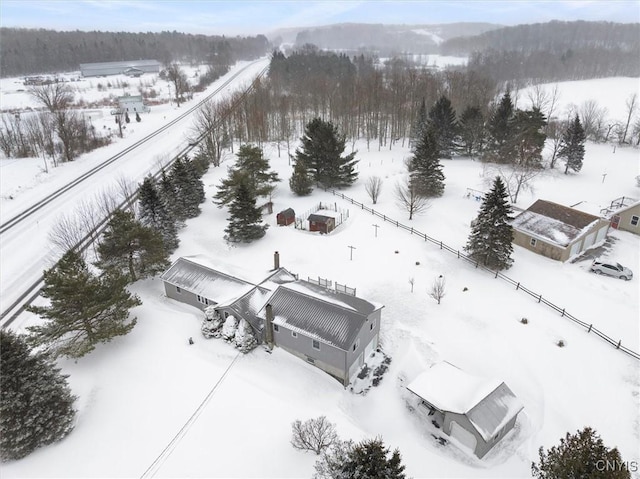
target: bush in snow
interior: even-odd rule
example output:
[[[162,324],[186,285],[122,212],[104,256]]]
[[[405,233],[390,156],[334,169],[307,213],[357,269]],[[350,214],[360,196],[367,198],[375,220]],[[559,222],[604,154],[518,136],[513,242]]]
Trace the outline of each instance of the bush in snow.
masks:
[[[214,337],[220,337],[223,321],[221,317],[215,313],[215,306],[208,306],[204,312],[205,318],[202,323],[201,330],[204,337],[208,339]]]
[[[237,349],[244,353],[247,353],[255,348],[258,344],[251,327],[247,321],[243,319],[241,319],[238,325],[234,338],[234,342]]]
[[[328,421],[324,415],[314,419],[310,419],[304,422],[297,420],[292,423],[292,436],[291,443],[295,449],[313,451],[318,455],[324,450],[333,444],[337,439],[337,435],[334,424]]]
[[[224,322],[221,333],[223,340],[230,341],[234,339],[238,325],[238,321],[233,315],[229,315]]]
[[[0,391],[0,460],[5,461],[19,459],[29,454],[37,448],[60,440],[72,430],[75,414],[73,404],[75,400],[64,376],[49,357],[40,352],[34,353],[23,338],[11,332],[2,330],[0,334],[0,375],[2,379],[2,387]]]

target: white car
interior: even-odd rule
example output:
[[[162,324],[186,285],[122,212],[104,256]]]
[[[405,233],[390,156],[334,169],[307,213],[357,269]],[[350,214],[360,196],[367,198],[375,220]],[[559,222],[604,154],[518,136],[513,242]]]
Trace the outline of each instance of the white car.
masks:
[[[631,280],[633,276],[633,273],[630,269],[623,266],[618,263],[607,263],[598,261],[594,261],[589,270],[597,274],[604,274],[616,277],[625,280]]]

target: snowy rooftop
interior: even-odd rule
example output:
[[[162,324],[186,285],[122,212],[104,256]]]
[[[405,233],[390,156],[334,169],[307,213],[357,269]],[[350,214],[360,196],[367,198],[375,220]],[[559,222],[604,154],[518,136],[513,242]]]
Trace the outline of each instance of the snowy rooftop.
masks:
[[[466,372],[447,362],[439,362],[417,376],[406,388],[440,410],[466,415],[485,440],[489,440],[499,429],[522,410],[522,404],[503,382],[477,377]]]
[[[536,236],[563,247],[567,246],[587,228],[599,219],[598,217],[578,210],[554,203],[538,199],[534,204],[513,219],[512,226],[516,229]]]

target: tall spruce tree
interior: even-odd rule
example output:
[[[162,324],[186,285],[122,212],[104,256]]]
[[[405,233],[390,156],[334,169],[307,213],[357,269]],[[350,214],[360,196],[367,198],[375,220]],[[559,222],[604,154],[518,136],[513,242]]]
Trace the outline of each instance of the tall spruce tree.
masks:
[[[169,178],[173,186],[175,193],[175,199],[179,207],[175,210],[177,215],[176,219],[181,220],[197,217],[200,213],[200,205],[205,199],[204,188],[197,168],[193,166],[187,158],[178,158],[173,164],[170,171]]]
[[[442,171],[442,165],[440,164],[437,141],[437,135],[429,126],[413,148],[413,155],[410,159],[409,167],[410,171],[410,185],[414,188],[418,195],[426,197],[437,197],[442,195],[444,191],[444,181],[445,177]]]
[[[341,474],[339,478],[368,479],[377,479],[381,478],[390,479],[403,479],[407,476],[404,473],[405,467],[402,463],[400,453],[398,448],[391,453],[389,448],[384,445],[382,439],[378,438],[371,440],[365,440],[355,445],[348,454],[346,459],[340,469]]]
[[[234,242],[250,242],[264,236],[268,225],[262,223],[262,217],[260,209],[256,205],[256,199],[255,194],[247,181],[241,181],[235,190],[235,196],[233,200],[229,205],[229,222],[228,226],[225,230],[228,240]]]
[[[115,272],[109,272],[97,277],[93,275],[80,255],[71,251],[65,254],[56,266],[44,272],[44,286],[41,295],[51,301],[47,307],[31,306],[28,310],[48,320],[43,324],[29,327],[29,339],[33,344],[41,346],[56,356],[81,357],[93,350],[97,344],[110,341],[114,337],[127,334],[136,324],[136,318],[129,318],[129,309],[142,303],[137,296],[133,296],[126,290],[127,278]]]
[[[585,151],[586,136],[578,115],[576,114],[575,118],[569,125],[563,135],[560,148],[557,156],[565,161],[565,169],[564,173],[568,174],[569,169],[579,173],[582,167]]]
[[[460,128],[460,148],[462,153],[467,156],[472,157],[479,155],[482,151],[485,133],[484,117],[480,108],[476,106],[470,106],[465,109],[461,115],[459,124]]]
[[[142,225],[153,229],[162,235],[165,250],[169,253],[173,252],[177,247],[179,242],[176,223],[164,201],[157,189],[155,180],[151,176],[147,176],[140,186],[138,193],[138,200],[139,204],[138,213],[139,220]]]
[[[304,161],[300,161],[294,160],[293,172],[289,182],[290,189],[298,196],[307,196],[313,191],[313,179]]]
[[[500,163],[510,163],[513,157],[513,151],[511,150],[513,143],[509,141],[512,136],[512,121],[514,114],[514,107],[508,90],[503,96],[499,104],[491,116],[487,126],[488,132],[488,137],[483,156],[483,160]]]
[[[165,205],[171,217],[178,223],[182,224],[186,218],[179,202],[176,188],[171,180],[171,176],[167,174],[165,170],[162,170],[161,176],[158,187],[158,192],[164,205]]]
[[[304,134],[301,140],[302,146],[296,150],[294,157],[296,163],[302,162],[308,170],[316,183],[325,187],[343,187],[351,185],[357,178],[355,152],[342,156],[345,149],[345,138],[330,121],[325,121],[319,118],[315,118],[306,125]]]
[[[423,98],[420,105],[418,109],[417,116],[411,126],[410,137],[412,147],[416,144],[423,135],[426,129],[428,120],[426,105],[425,99]]]
[[[0,460],[5,461],[19,459],[26,456],[39,447],[59,441],[72,430],[75,416],[74,403],[76,397],[72,395],[66,380],[67,376],[62,375],[51,359],[41,352],[35,352],[30,349],[25,339],[8,330],[0,330],[0,376],[2,383],[0,390]]]
[[[496,177],[491,190],[485,196],[478,215],[472,226],[472,230],[465,248],[471,258],[487,267],[498,270],[509,268],[513,261],[511,257],[513,250],[513,229],[510,223],[512,210],[507,200],[508,195],[504,184],[500,178]]]
[[[544,115],[537,107],[530,110],[517,110],[515,113],[511,123],[511,138],[506,142],[510,144],[508,150],[514,153],[510,161],[505,160],[501,162],[512,163],[525,168],[543,168],[542,159],[542,153],[546,139],[546,134],[545,132],[547,123]]]
[[[441,96],[432,107],[429,111],[428,127],[435,133],[435,137],[437,142],[438,154],[439,158],[452,158],[452,152],[456,149],[458,142],[458,126],[456,118],[456,114],[449,99],[445,96]]]
[[[166,269],[169,265],[168,253],[164,247],[163,237],[159,232],[136,221],[132,213],[120,210],[116,210],[112,215],[97,249],[99,258],[96,265],[103,270],[114,270],[129,277],[129,281],[133,282],[140,278],[151,276]]]

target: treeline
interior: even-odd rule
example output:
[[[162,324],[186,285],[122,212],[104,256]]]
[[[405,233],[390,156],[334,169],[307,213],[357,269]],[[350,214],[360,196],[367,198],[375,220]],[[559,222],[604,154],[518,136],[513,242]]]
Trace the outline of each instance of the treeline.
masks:
[[[262,35],[251,37],[235,37],[196,35],[174,32],[148,33],[70,31],[66,32],[38,29],[0,28],[0,34],[2,41],[2,54],[0,58],[0,70],[3,77],[43,73],[77,70],[80,63],[119,61],[139,59],[155,59],[165,64],[176,62],[206,63],[212,65],[230,65],[239,60],[249,60],[257,58],[267,53],[270,47],[268,40]]]
[[[640,76],[640,37],[638,33],[639,24],[625,24],[606,22],[564,22],[554,21],[546,23],[508,27],[486,32],[480,35],[456,38],[443,42],[440,47],[440,53],[446,55],[470,56],[468,67],[490,77],[497,82],[520,80],[547,81],[576,80],[612,76]]]

